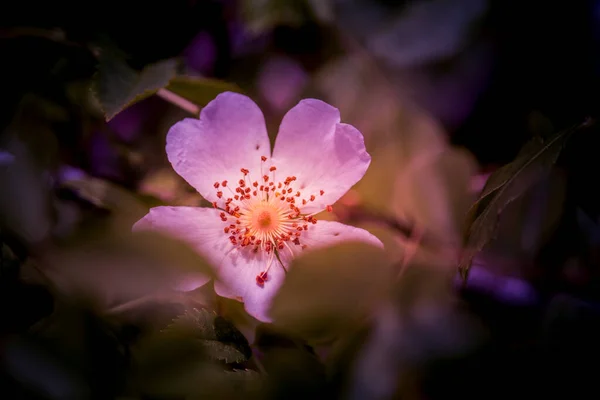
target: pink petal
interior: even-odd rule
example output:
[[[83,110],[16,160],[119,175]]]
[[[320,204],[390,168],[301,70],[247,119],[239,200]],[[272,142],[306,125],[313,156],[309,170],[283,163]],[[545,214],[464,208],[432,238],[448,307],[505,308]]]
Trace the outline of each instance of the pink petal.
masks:
[[[289,248],[293,252],[293,256],[298,256],[304,252],[329,246],[343,242],[351,242],[360,241],[383,249],[383,243],[375,236],[369,232],[363,229],[347,225],[334,221],[319,220],[316,224],[309,226],[307,231],[303,231],[299,239],[300,245],[289,244]],[[287,248],[281,252],[280,256],[287,268],[292,259],[292,255]],[[306,245],[306,249],[302,250],[302,245]]]
[[[245,248],[231,252],[223,261],[219,269],[219,278],[215,283],[215,290],[218,295],[243,302],[247,312],[255,318],[264,322],[272,322],[267,312],[270,307],[273,298],[283,283],[285,276],[285,272],[277,260],[273,259],[272,264],[267,273],[267,280],[261,285],[257,284],[256,277],[267,268],[268,256],[262,251],[254,254],[251,249]]]
[[[133,226],[132,231],[156,231],[164,233],[184,242],[215,265],[219,265],[226,253],[230,251],[232,246],[227,237],[222,230],[223,224],[216,209],[193,207],[173,207],[161,206],[150,209],[149,213]],[[186,275],[177,285],[178,289],[184,291],[194,290],[208,282],[211,279],[203,274]]]
[[[315,195],[315,201],[308,203],[301,211],[305,213],[312,213],[320,211],[333,204],[363,177],[372,159],[366,150],[362,134],[351,125],[340,123],[339,110],[319,100],[307,99],[302,101],[286,114],[281,124],[274,148],[273,161],[277,169],[277,179],[282,180],[289,176],[295,176],[294,189],[300,190],[303,198],[309,199],[311,195]],[[320,195],[322,189],[324,194]]]
[[[167,135],[166,152],[174,170],[199,192],[203,197],[212,202],[218,201],[214,183],[227,180],[232,186],[242,178],[241,167],[250,170],[250,178],[256,180],[260,178],[261,156],[270,157],[270,145],[262,112],[250,98],[236,93],[226,92],[220,94],[201,111],[199,119],[186,118],[172,126]],[[224,191],[225,196],[230,193]]]
[[[266,269],[268,263],[267,256],[264,252],[253,253],[251,249],[242,249],[231,252],[223,261],[219,269],[219,280],[215,282],[215,290],[218,295],[244,302],[246,311],[255,318],[264,322],[272,322],[268,312],[273,298],[283,283],[286,273],[283,267],[275,257],[269,270],[267,281],[262,285],[257,284],[256,277]],[[380,240],[365,230],[336,222],[326,221],[319,221],[316,225],[312,225],[301,235],[301,243],[308,246],[304,251],[323,247],[345,241],[359,241],[369,243],[382,249],[383,245]],[[291,262],[294,257],[302,253],[301,247],[290,243],[289,247],[293,252],[293,255],[287,247],[279,253],[286,270],[290,267]]]

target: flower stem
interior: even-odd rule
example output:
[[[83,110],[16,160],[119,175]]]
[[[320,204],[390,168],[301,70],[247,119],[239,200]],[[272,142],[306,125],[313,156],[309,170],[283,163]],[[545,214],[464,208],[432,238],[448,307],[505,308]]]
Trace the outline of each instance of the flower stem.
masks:
[[[198,116],[200,111],[200,107],[186,99],[164,88],[158,89],[157,95],[167,101],[183,110],[195,115]]]

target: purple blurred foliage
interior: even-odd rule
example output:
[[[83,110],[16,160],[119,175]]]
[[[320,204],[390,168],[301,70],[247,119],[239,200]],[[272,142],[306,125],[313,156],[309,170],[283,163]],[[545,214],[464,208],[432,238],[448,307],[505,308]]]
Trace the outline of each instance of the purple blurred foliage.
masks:
[[[0,166],[2,165],[6,165],[12,163],[14,160],[14,155],[10,154],[12,153],[5,152],[0,150]]]
[[[533,286],[523,279],[515,277],[504,276],[490,271],[490,267],[482,260],[476,258],[471,267],[468,278],[465,285],[466,289],[472,291],[488,295],[498,301],[505,304],[526,306],[536,304],[539,299],[539,295]],[[459,288],[463,285],[462,277],[457,276],[455,280],[456,287]]]
[[[477,22],[484,17],[488,7],[487,0],[459,0],[445,1],[431,0],[405,3],[394,6],[361,0],[346,0],[338,3],[338,22],[346,34],[358,40],[367,51],[379,60],[400,93],[407,94],[418,104],[429,112],[450,130],[456,129],[463,123],[473,110],[476,102],[488,84],[494,60],[494,53],[484,36],[479,36]]]
[[[124,178],[119,164],[119,157],[114,146],[112,146],[106,131],[100,130],[95,130],[91,136],[88,145],[90,168],[89,166],[90,173],[94,176],[99,176],[111,180],[120,181]]]
[[[230,37],[230,45],[233,58],[238,58],[257,53],[265,49],[268,44],[270,39],[270,35],[268,32],[260,35],[253,35],[244,23],[233,18],[228,25],[228,30]]]
[[[275,55],[264,62],[260,69],[257,79],[257,84],[260,95],[266,99],[269,105],[277,111],[281,112],[293,106],[295,102],[299,100],[299,96],[309,80],[309,76],[299,63],[288,57]]]
[[[207,32],[201,32],[195,37],[184,51],[183,54],[184,59],[187,66],[191,71],[201,75],[211,75],[217,58],[217,49],[216,44],[212,36]]]
[[[143,126],[149,112],[149,102],[141,101],[126,109],[119,113],[106,124],[115,132],[120,140],[126,143],[130,143],[136,140],[142,133]]]
[[[83,179],[88,176],[86,172],[79,168],[64,164],[60,166],[57,170],[55,174],[55,179],[57,184],[62,184],[63,182]]]

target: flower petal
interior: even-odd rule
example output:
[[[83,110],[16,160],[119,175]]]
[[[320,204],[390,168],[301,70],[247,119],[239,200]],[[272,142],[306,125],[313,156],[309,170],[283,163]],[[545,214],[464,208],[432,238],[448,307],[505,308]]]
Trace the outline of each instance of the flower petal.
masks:
[[[290,264],[292,258],[301,254],[305,251],[317,249],[344,242],[360,241],[374,246],[379,248],[383,248],[383,243],[375,236],[366,230],[334,221],[319,220],[317,224],[309,225],[308,230],[303,231],[299,239],[300,245],[289,243],[288,247],[280,252],[280,256],[286,267]],[[307,245],[306,249],[302,251],[302,245]]]
[[[261,156],[270,157],[270,145],[263,114],[257,105],[247,96],[231,92],[226,92],[220,94],[201,111],[199,119],[186,118],[172,126],[167,135],[166,152],[174,170],[199,192],[204,198],[212,202],[218,201],[214,183],[226,180],[233,184],[243,177],[241,167],[250,170],[250,177],[257,180],[260,176]]]
[[[173,207],[162,206],[151,208],[148,214],[132,226],[132,231],[155,231],[164,233],[184,242],[210,261],[214,266],[219,265],[227,252],[231,251],[232,247],[227,236],[223,234],[221,221],[217,210],[208,208],[192,207]],[[188,291],[196,289],[209,281],[210,277],[200,273],[196,273],[186,276],[177,286],[179,290]]]
[[[314,202],[309,202],[301,211],[305,213],[312,213],[320,211],[333,204],[363,177],[372,159],[366,150],[362,134],[351,125],[340,123],[339,110],[319,100],[304,99],[284,116],[274,147],[273,161],[277,168],[277,176],[282,180],[289,176],[295,176],[294,188],[302,191],[302,197],[308,199],[312,194],[316,197]],[[322,189],[324,194],[320,195]]]
[[[218,295],[244,302],[245,309],[251,315],[262,322],[272,322],[267,312],[270,307],[273,298],[283,283],[285,276],[285,272],[275,257],[267,274],[267,279],[262,286],[257,283],[256,277],[268,267],[268,256],[262,251],[254,253],[249,248],[241,248],[230,253],[223,261],[219,269],[219,278],[215,283],[215,290]]]

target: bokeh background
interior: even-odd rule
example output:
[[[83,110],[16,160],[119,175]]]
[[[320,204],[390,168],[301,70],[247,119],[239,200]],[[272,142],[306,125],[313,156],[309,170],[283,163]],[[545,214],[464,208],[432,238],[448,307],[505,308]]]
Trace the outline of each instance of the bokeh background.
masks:
[[[597,116],[600,69],[600,1],[430,0],[177,0],[149,3],[106,0],[101,2],[6,2],[0,6],[0,99],[0,399],[350,398],[354,399],[539,398],[561,394],[573,398],[597,398],[600,321],[598,259],[600,199],[595,191],[598,166]],[[361,130],[373,162],[364,179],[339,201],[329,218],[368,229],[386,244],[384,255],[356,245],[323,251],[298,261],[274,307],[275,324],[262,324],[247,315],[239,303],[216,297],[210,285],[188,293],[172,289],[195,271],[211,271],[202,257],[166,238],[140,243],[129,237],[131,225],[152,207],[160,204],[204,206],[207,202],[170,168],[164,149],[167,128],[190,114],[157,94],[143,98],[108,120],[96,86],[120,80],[117,69],[102,73],[100,51],[113,50],[135,71],[171,58],[177,63],[177,76],[205,79],[192,96],[200,108],[222,90],[242,91],[256,101],[264,112],[272,141],[284,114],[302,98],[317,97],[340,109],[343,120]],[[469,221],[468,214],[491,173],[514,160],[531,137],[547,137],[588,120],[584,134],[572,136],[552,168],[546,168],[497,214],[497,228],[474,259],[465,284],[457,274]]]

